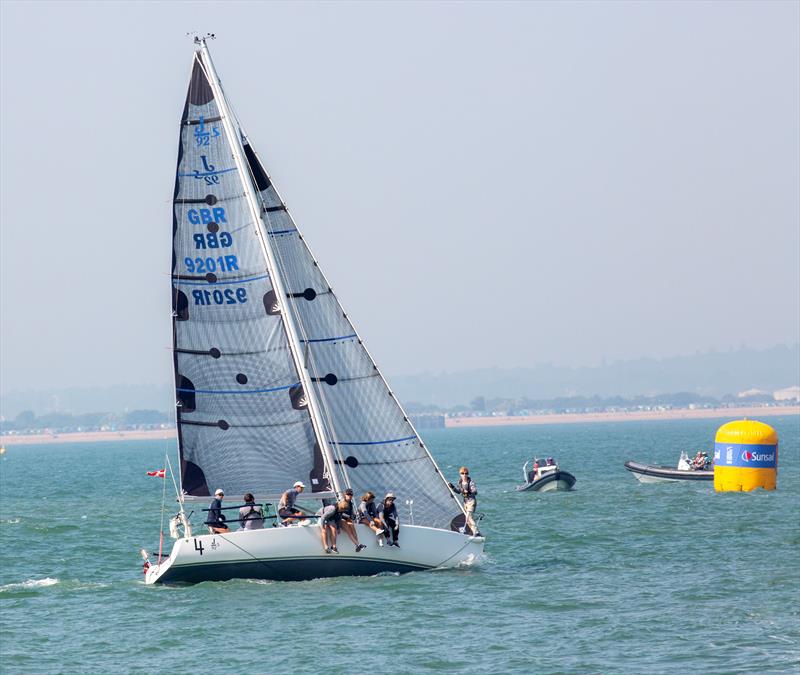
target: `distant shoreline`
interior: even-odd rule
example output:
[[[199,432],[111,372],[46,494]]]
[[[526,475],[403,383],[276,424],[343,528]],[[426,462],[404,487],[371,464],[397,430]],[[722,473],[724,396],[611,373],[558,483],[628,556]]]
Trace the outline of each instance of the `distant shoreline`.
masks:
[[[0,445],[7,447],[23,445],[74,443],[150,440],[170,440],[176,438],[176,429],[143,430],[82,432],[53,434],[9,435],[0,436]]]
[[[751,418],[800,415],[800,406],[779,407],[747,407],[708,409],[688,409],[657,411],[643,411],[591,413],[551,414],[523,416],[449,417],[445,421],[445,428],[455,428],[585,423],[724,418],[735,419],[745,417]],[[113,431],[0,436],[0,445],[7,447],[24,445],[154,440],[173,440],[176,436],[175,428],[140,431]]]
[[[697,419],[729,418],[734,419],[745,417],[751,418],[794,415],[800,415],[800,406],[787,406],[783,407],[747,407],[704,409],[684,409],[657,411],[627,411],[611,412],[550,414],[523,416],[452,417],[446,417],[445,428],[485,427],[492,426],[585,423]]]

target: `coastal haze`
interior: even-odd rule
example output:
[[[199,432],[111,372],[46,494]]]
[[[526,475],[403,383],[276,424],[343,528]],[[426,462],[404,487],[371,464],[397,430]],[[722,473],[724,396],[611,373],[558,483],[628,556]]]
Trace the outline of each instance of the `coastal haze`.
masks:
[[[374,356],[404,400],[453,404],[481,395],[506,395],[635,394],[684,390],[653,377],[635,391],[616,378],[610,364],[666,361],[698,355],[789,350],[788,367],[720,388],[720,393],[797,385],[799,277],[798,5],[794,3],[484,4],[2,3],[2,238],[0,276],[3,415],[14,414],[8,402],[36,394],[50,401],[71,389],[162,391],[147,407],[171,406],[169,271],[170,211],[178,128],[192,49],[186,30],[204,28],[219,35],[210,45],[229,96],[315,253]],[[542,385],[549,371],[607,374],[607,382],[560,380]],[[465,377],[439,391],[433,384],[461,374]]]

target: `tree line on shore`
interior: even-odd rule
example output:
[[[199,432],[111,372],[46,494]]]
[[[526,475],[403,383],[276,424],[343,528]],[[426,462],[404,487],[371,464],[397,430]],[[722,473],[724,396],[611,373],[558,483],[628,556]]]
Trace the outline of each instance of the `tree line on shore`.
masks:
[[[502,413],[512,415],[547,412],[557,413],[580,412],[601,412],[613,410],[627,410],[665,408],[687,408],[691,406],[711,408],[735,405],[749,405],[775,402],[771,394],[756,394],[748,396],[737,396],[730,394],[718,398],[689,392],[629,397],[615,396],[566,396],[542,399],[518,398],[488,398],[481,396],[476,397],[467,405],[459,405],[448,407],[413,402],[409,402],[405,407],[410,414],[448,414],[453,415]]]
[[[24,410],[10,420],[0,419],[0,433],[19,432],[30,432],[46,430],[63,432],[72,431],[90,431],[106,429],[114,430],[125,429],[150,428],[165,424],[171,424],[172,420],[168,413],[155,410],[135,410],[123,413],[94,412],[74,415],[69,413],[59,412],[52,412],[37,416],[32,410]]]

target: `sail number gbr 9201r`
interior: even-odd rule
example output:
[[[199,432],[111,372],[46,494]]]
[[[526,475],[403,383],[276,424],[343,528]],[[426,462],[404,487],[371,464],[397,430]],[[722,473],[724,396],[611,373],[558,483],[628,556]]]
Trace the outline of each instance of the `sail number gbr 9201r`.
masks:
[[[221,249],[227,249],[233,246],[234,241],[232,233],[218,229],[220,223],[228,223],[224,207],[189,209],[187,215],[189,222],[196,225],[202,224],[207,226],[207,232],[193,234],[192,238],[196,255],[184,257],[184,264],[187,272],[197,274],[212,274],[216,272],[239,271],[237,255],[214,255]],[[207,290],[192,290],[192,296],[195,305],[233,305],[247,302],[247,292],[245,288],[234,288]],[[196,254],[202,250],[201,256]]]

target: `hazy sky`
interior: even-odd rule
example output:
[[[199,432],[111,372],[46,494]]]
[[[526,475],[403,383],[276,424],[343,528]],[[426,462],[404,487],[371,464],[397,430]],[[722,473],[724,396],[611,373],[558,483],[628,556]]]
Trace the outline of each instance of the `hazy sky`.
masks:
[[[169,381],[171,204],[178,130],[193,48],[186,31],[214,31],[211,49],[226,91],[318,259],[378,363],[389,374],[554,362],[568,365],[738,347],[763,347],[800,340],[800,92],[800,6],[797,2],[569,3],[132,3],[8,2],[2,2],[2,390]]]

